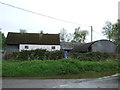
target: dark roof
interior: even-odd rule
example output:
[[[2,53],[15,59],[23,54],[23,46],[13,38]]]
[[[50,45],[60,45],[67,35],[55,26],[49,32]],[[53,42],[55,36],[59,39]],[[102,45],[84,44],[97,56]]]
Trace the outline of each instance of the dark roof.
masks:
[[[82,43],[78,43],[66,42],[61,42],[60,45],[61,45],[61,49],[67,50],[71,50],[75,47],[81,44]]]
[[[7,44],[32,44],[47,45],[60,45],[60,43],[59,34],[46,34],[32,33],[19,33],[9,32],[7,36],[6,43]]]
[[[74,47],[72,51],[79,52],[87,52],[90,47],[93,43],[93,42],[89,43],[84,43],[78,46]]]
[[[101,40],[98,40],[93,42],[80,44],[79,46],[74,47],[72,51],[75,52],[86,52],[91,51],[91,46],[95,43],[101,41],[108,41],[112,43],[114,43],[108,40],[103,40],[105,39]]]

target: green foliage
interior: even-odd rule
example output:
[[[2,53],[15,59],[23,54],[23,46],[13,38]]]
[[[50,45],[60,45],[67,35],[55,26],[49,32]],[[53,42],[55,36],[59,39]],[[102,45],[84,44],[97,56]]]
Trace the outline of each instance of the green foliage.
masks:
[[[66,29],[63,28],[60,32],[60,38],[61,42],[65,42],[67,38],[67,33]]]
[[[112,24],[112,23],[108,21],[106,22],[104,28],[103,26],[103,30],[102,33],[107,36],[108,39],[111,40],[115,41],[116,43],[120,43],[120,20],[117,21],[119,22]]]
[[[57,51],[48,51],[41,49],[38,49],[34,50],[24,50],[20,52],[17,52],[13,53],[13,58],[17,60],[23,61],[28,60],[58,60],[64,58],[64,54],[63,56],[64,51],[63,50]],[[112,54],[97,52],[91,52],[83,53],[73,52],[69,52],[69,57],[75,59],[77,59],[81,61],[103,61],[111,59],[115,59],[118,57],[114,54]]]
[[[2,60],[0,60],[0,76],[2,76]]]
[[[71,33],[67,33],[67,30],[63,28],[64,29],[60,30],[60,41],[63,42],[70,42],[72,37],[72,34]]]
[[[21,32],[19,33],[27,33],[27,30],[23,29],[18,30]]]
[[[34,50],[24,50],[20,52],[17,52],[13,53],[15,59],[23,61],[21,60],[35,60],[33,59],[39,60],[43,60],[44,58],[44,57],[46,50],[38,49]]]
[[[5,39],[4,32],[3,34],[0,30],[0,50],[4,49],[5,47]]]
[[[62,59],[57,61],[51,60],[40,60],[24,61],[3,61],[2,64],[2,72],[3,70],[2,75],[5,76],[27,76],[25,77],[30,76],[53,76],[57,75],[74,74],[78,74],[88,72],[92,72],[109,71],[120,71],[120,67],[117,65],[120,64],[120,62],[114,61],[102,61],[98,62],[92,61],[80,61],[75,59],[71,59],[69,58],[67,59]]]
[[[102,33],[110,40],[112,39],[112,23],[110,21],[106,21],[105,23],[105,27],[104,25]]]
[[[63,53],[65,52],[62,50],[58,51],[47,51],[45,54],[45,59],[54,60],[56,60],[64,58]]]
[[[120,54],[120,45],[117,46],[118,54]]]
[[[81,32],[80,27],[76,28],[75,29],[74,36],[72,42],[79,42],[84,43],[87,35],[88,35],[88,31],[84,30],[82,30]]]
[[[60,51],[49,51],[42,49],[38,49],[34,50],[24,50],[20,52],[17,52],[13,53],[14,57],[12,58],[23,61],[26,60],[47,60],[45,59],[49,60],[47,59],[56,60],[64,58],[63,57],[63,51],[62,50]]]
[[[115,59],[116,57],[116,55],[112,54],[105,53],[97,52],[88,52],[86,53],[70,53],[71,58],[77,59],[81,61],[105,61],[107,59],[112,58],[110,59]]]
[[[112,33],[112,37],[114,41],[116,41],[117,44],[120,43],[120,20],[118,20],[118,22],[114,24],[113,23]]]

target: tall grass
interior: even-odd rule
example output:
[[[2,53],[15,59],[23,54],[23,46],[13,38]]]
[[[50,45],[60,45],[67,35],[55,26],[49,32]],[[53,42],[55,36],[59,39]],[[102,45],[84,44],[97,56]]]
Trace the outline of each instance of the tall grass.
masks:
[[[109,71],[120,71],[118,64],[120,64],[120,62],[114,61],[98,61],[100,62],[92,61],[81,61],[74,59],[64,59],[60,60],[56,60],[58,61],[52,60],[40,60],[24,61],[3,61],[2,64],[2,76],[53,76],[57,75],[72,74],[78,74],[88,72],[92,72]]]

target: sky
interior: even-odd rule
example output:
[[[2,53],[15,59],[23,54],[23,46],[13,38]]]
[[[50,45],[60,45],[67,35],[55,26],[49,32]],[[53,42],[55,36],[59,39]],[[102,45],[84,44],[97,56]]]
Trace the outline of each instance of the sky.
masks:
[[[75,28],[81,27],[79,28],[82,30],[86,30],[90,33],[89,34],[86,41],[89,42],[90,42],[91,38],[90,35],[91,33],[90,26],[93,26],[93,41],[102,39],[106,39],[106,37],[101,33],[102,29],[102,28],[105,24],[106,21],[109,21],[113,23],[116,23],[118,18],[118,4],[119,0],[0,0],[0,2],[1,2],[12,5],[18,7],[28,10],[44,15],[52,17],[56,19],[54,19],[39,15],[31,13],[21,10],[8,6],[4,5],[0,3],[0,27],[2,31],[5,35],[6,37],[8,32],[19,32],[20,29],[24,29],[28,31],[26,32],[33,33],[39,33],[42,29],[44,33],[51,33],[56,34],[61,32],[59,31],[63,29],[61,28],[65,28],[66,29],[68,33],[74,33]],[[58,19],[59,19],[67,21],[74,22],[72,23],[68,23],[63,21],[55,20]],[[72,24],[74,23],[78,23],[76,24]]]

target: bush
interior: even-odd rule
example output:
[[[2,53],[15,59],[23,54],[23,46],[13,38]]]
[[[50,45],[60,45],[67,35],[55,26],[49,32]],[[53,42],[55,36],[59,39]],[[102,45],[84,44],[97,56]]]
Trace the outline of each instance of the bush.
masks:
[[[47,59],[56,60],[64,58],[63,57],[63,52],[65,52],[61,50],[59,51],[49,51],[42,49],[38,49],[34,50],[24,50],[20,52],[16,52],[12,55],[14,55],[13,59],[14,57],[15,59],[23,61],[24,60],[47,60],[45,59],[49,60]]]
[[[105,60],[109,58],[114,58],[115,60],[116,55],[112,54],[104,53],[98,52],[94,52],[80,53],[72,53],[74,52],[70,53],[70,57],[76,59],[80,60],[81,61],[98,61]]]
[[[63,56],[64,51],[63,50],[57,51],[49,51],[41,49],[37,49],[35,50],[24,50],[20,52],[17,52],[13,54],[15,59],[18,60],[22,60],[20,61],[27,60],[56,60],[64,58],[64,54]],[[116,55],[115,54],[111,54],[98,52],[91,52],[83,53],[73,52],[69,52],[69,57],[75,59],[77,59],[81,61],[101,61],[105,60],[116,59]]]
[[[65,52],[62,50],[58,51],[54,51],[48,52],[48,50],[45,54],[45,59],[54,60],[56,60],[64,58],[63,53]]]

